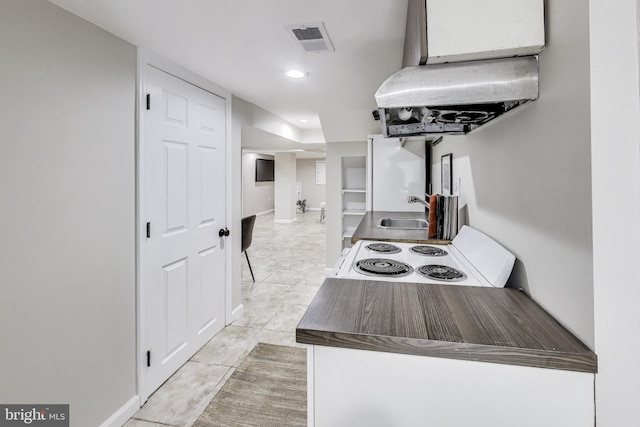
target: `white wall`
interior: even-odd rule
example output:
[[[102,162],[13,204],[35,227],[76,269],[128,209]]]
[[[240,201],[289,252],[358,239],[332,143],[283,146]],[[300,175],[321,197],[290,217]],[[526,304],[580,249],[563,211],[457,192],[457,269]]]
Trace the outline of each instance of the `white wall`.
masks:
[[[234,159],[233,164],[243,164],[242,153],[242,131],[244,123],[252,122],[253,118],[251,104],[239,98],[232,96],[232,142]],[[242,167],[232,169],[233,176],[231,186],[234,200],[233,203],[234,215],[232,215],[231,231],[236,230],[241,231],[241,219],[244,215],[243,206],[243,190],[242,175],[244,171]],[[232,307],[234,307],[234,317],[240,316],[244,310],[242,303],[241,282],[241,257],[233,257],[232,262]],[[229,235],[233,241],[234,247],[241,247],[241,232],[233,232]]]
[[[233,104],[234,114],[238,120],[239,125],[254,128],[272,135],[291,141],[300,142],[324,142],[319,140],[322,134],[315,132],[304,132],[300,129],[294,126],[277,116],[259,107],[240,98],[234,97]],[[242,147],[252,146],[254,141],[247,141],[244,139],[240,139]]]
[[[135,250],[135,111],[136,51],[133,46],[43,0],[5,0],[0,3],[0,94],[0,127],[3,133],[0,160],[0,246],[2,294],[0,301],[0,403],[70,403],[71,426],[98,426],[136,395]]]
[[[591,133],[593,200],[593,206],[595,350],[598,356],[598,373],[596,380],[597,426],[640,426],[640,311],[637,306],[640,299],[640,151],[640,119],[638,54],[638,2],[634,0],[617,1],[614,5],[608,0],[590,0],[591,109]]]
[[[578,0],[546,1],[547,44],[539,60],[540,98],[465,136],[448,136],[433,149],[434,166],[433,171],[434,189],[440,191],[440,159],[442,154],[453,153],[453,177],[461,179],[461,194],[468,204],[469,223],[497,240],[517,255],[518,260],[510,285],[526,289],[533,298],[590,347],[594,348],[591,193],[591,166],[589,88],[589,22],[588,3]]]
[[[288,223],[296,221],[296,183],[295,179],[296,171],[296,158],[294,153],[276,153],[275,158],[275,183],[274,222],[284,223]]]
[[[243,205],[242,216],[245,217],[250,215],[268,212],[274,210],[274,182],[255,182],[255,162],[256,158],[273,159],[273,156],[250,153],[242,153],[242,195]]]
[[[326,201],[326,184],[316,184],[316,161],[325,161],[325,159],[298,159],[296,162],[296,181],[301,183],[302,194],[302,198],[307,200],[306,205],[308,209],[320,209],[320,204]]]

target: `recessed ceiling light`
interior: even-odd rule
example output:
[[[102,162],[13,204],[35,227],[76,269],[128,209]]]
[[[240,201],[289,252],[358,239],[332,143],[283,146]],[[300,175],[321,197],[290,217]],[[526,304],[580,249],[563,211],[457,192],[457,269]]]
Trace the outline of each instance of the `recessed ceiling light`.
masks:
[[[301,119],[297,121],[299,121],[299,123],[309,123],[309,120],[305,119]]]
[[[286,75],[291,78],[298,79],[302,78],[306,76],[306,73],[303,72],[299,70],[293,69],[288,71],[287,71]]]

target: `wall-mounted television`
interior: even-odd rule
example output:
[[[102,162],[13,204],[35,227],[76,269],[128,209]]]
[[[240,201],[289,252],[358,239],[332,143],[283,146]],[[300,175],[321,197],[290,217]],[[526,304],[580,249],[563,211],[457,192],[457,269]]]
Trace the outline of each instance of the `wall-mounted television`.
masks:
[[[274,160],[268,159],[261,159],[259,158],[255,160],[255,182],[263,182],[274,181]]]

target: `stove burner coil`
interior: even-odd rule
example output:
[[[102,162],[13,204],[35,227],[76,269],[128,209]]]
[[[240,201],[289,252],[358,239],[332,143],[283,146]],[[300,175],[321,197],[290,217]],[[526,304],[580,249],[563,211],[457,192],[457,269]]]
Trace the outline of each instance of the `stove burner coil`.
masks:
[[[466,275],[462,272],[451,267],[440,265],[423,265],[416,269],[417,272],[425,277],[430,278],[435,280],[439,280],[451,282],[460,281],[466,279]]]
[[[376,276],[399,277],[407,276],[413,272],[413,268],[405,263],[389,259],[377,258],[371,258],[367,259],[363,259],[356,262],[355,266],[356,270],[366,275]]]
[[[422,255],[431,256],[445,256],[449,253],[443,249],[432,246],[422,245],[418,245],[410,248],[412,252]]]
[[[367,244],[366,248],[375,252],[391,254],[402,252],[400,248],[394,245],[386,243],[373,243],[368,245]]]

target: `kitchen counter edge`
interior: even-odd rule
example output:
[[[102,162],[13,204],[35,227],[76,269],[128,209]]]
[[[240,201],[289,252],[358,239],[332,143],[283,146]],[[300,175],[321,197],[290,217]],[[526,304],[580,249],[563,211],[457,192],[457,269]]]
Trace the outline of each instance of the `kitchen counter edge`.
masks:
[[[542,308],[523,293],[512,289],[420,284],[397,282],[327,278],[296,328],[296,339],[298,343],[423,356],[593,373],[597,373],[597,356]]]

